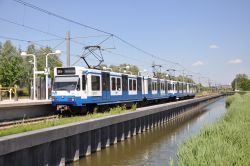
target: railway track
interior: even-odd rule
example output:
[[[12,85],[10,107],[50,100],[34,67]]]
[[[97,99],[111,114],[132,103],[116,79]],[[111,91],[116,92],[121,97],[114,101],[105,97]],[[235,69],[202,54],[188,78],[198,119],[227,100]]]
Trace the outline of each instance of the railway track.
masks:
[[[46,120],[51,120],[59,117],[57,116],[59,115],[50,115],[52,116],[47,116],[32,118],[24,119],[20,120],[8,121],[4,122],[0,122],[0,129],[4,129],[9,128],[15,125],[21,124],[34,123],[40,122]],[[199,98],[204,96],[197,96],[194,98]],[[171,102],[175,102],[177,101],[173,101]]]
[[[11,121],[5,122],[1,122],[0,125],[0,129],[4,129],[9,128],[15,125],[22,124],[31,123],[35,123],[46,120],[50,120],[54,119],[58,117],[58,115],[51,115],[53,116],[48,116],[42,117],[32,118],[20,120]]]

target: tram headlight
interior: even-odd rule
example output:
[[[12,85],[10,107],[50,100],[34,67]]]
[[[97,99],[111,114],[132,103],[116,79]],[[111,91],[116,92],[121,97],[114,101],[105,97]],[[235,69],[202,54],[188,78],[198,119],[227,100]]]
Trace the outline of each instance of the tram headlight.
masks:
[[[52,96],[51,99],[52,101],[56,101],[56,98]]]

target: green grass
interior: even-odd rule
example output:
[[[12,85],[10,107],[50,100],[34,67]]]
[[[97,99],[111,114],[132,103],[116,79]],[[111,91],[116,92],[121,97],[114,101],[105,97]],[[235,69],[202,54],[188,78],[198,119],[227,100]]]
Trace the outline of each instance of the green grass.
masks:
[[[239,95],[235,95],[227,98],[227,111],[224,117],[220,120],[214,124],[208,125],[203,128],[198,134],[190,138],[183,144],[179,147],[177,155],[178,159],[178,165],[222,165],[220,166],[231,165],[239,166],[246,165],[250,165],[250,95],[248,94],[243,96]]]
[[[18,124],[10,128],[4,129],[0,129],[0,137],[3,136],[20,133],[29,131],[36,130],[44,128],[62,125],[71,123],[76,122],[80,122],[103,117],[113,115],[129,112],[137,110],[136,109],[136,105],[133,105],[131,109],[126,109],[126,107],[122,107],[118,106],[119,107],[112,108],[108,111],[103,113],[98,113],[95,111],[94,113],[85,115],[86,116],[82,116],[64,117],[58,118],[51,120],[45,120],[41,122],[36,123],[24,124]]]
[[[240,96],[237,92],[235,95],[227,97],[226,102],[226,108],[228,108],[233,102],[233,101],[237,100],[235,99],[240,97]]]

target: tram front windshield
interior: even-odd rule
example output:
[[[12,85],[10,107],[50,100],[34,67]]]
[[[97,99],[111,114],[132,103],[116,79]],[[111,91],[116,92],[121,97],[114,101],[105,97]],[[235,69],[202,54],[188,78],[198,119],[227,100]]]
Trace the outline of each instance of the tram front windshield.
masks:
[[[75,76],[72,77],[55,77],[54,83],[53,86],[53,90],[56,91],[60,91],[60,90],[62,91],[67,90],[65,91],[76,90],[77,87],[79,87],[79,77]]]

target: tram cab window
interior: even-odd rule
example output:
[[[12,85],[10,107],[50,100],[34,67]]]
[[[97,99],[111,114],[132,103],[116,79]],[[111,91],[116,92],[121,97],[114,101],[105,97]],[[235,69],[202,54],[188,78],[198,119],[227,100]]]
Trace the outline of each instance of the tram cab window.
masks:
[[[91,74],[91,79],[92,91],[100,91],[100,76],[92,75]]]
[[[82,89],[83,91],[86,90],[86,75],[82,75]]]
[[[62,76],[59,76],[55,77],[55,78],[53,86],[53,90],[58,91],[67,91],[76,90],[80,90],[80,78],[76,76],[68,77]]]

